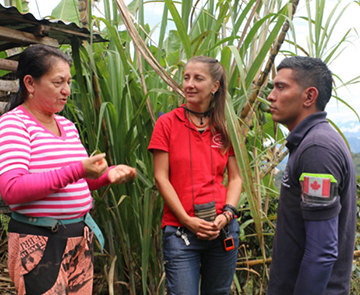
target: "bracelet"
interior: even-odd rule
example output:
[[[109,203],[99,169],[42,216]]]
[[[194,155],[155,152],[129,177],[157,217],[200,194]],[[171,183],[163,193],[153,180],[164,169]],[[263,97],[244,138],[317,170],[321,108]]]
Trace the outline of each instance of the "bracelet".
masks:
[[[229,223],[229,219],[226,213],[224,211],[223,214],[226,218],[227,224]]]
[[[228,211],[224,211],[223,214],[226,218],[227,222],[227,224],[234,218],[234,214],[232,212]]]
[[[238,211],[234,206],[229,204],[225,204],[223,208],[223,212],[228,211],[232,212],[232,213],[236,219],[239,216]]]

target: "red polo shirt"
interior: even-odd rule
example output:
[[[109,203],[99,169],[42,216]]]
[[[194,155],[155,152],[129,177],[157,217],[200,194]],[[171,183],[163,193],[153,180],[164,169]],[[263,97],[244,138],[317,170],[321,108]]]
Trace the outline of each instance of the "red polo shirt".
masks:
[[[185,114],[184,108],[180,107],[168,113],[163,115],[157,120],[148,149],[151,153],[154,150],[161,150],[169,153],[169,178],[185,210],[190,216],[194,216],[194,204],[203,204],[213,201],[215,194],[215,199],[217,214],[220,214],[225,203],[227,190],[222,183],[225,169],[228,161],[228,157],[235,155],[231,147],[224,155],[220,149],[222,145],[220,133],[212,135],[209,127],[201,134],[189,121]],[[183,226],[164,203],[164,210],[162,223],[162,227],[167,225],[178,226]],[[214,185],[211,183],[214,178]]]

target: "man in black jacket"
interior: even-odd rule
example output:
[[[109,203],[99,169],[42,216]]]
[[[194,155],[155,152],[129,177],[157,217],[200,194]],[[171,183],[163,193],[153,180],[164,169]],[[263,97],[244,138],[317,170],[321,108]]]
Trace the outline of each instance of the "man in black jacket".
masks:
[[[327,122],[325,108],[331,96],[332,84],[332,73],[320,59],[296,56],[284,59],[277,68],[278,72],[274,80],[274,89],[267,98],[271,103],[272,120],[286,125],[291,132],[287,139],[287,144],[290,154],[288,162],[282,181],[278,210],[278,217],[273,249],[273,259],[270,271],[270,279],[267,295],[318,295],[322,294],[331,295],[349,294],[355,237],[356,219],[356,178],[351,155],[343,139]]]

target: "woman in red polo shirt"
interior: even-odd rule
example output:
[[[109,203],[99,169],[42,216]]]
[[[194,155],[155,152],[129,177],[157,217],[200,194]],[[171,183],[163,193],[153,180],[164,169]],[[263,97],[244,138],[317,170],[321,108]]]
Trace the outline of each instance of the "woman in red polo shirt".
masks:
[[[166,282],[168,295],[176,294],[199,295],[199,285],[202,294],[229,294],[236,264],[239,226],[235,218],[237,214],[236,207],[240,198],[242,181],[231,143],[225,117],[225,103],[227,90],[225,69],[216,59],[202,56],[190,58],[185,68],[183,86],[186,98],[186,103],[170,112],[161,116],[156,123],[150,144],[148,148],[154,155],[154,172],[156,185],[164,200],[164,211],[162,223],[163,233],[163,254],[167,280]],[[227,188],[222,184],[225,168],[228,174],[228,183]]]

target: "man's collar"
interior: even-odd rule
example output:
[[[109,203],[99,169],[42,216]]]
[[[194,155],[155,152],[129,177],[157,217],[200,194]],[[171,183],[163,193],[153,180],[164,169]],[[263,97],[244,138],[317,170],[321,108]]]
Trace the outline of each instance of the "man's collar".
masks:
[[[292,131],[287,138],[287,143],[286,145],[290,150],[295,146],[299,145],[309,130],[316,125],[323,122],[327,122],[326,117],[327,113],[323,111],[321,112],[317,112],[313,114],[310,115],[301,121]]]

